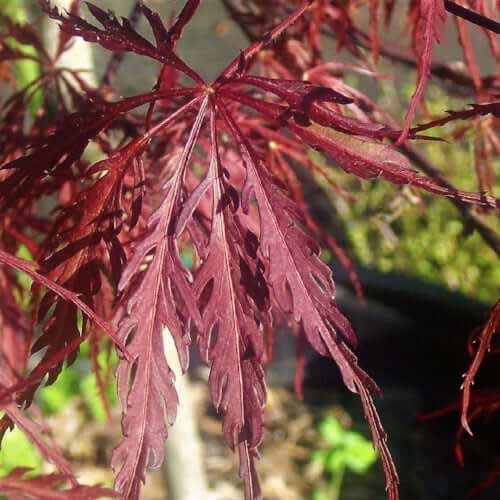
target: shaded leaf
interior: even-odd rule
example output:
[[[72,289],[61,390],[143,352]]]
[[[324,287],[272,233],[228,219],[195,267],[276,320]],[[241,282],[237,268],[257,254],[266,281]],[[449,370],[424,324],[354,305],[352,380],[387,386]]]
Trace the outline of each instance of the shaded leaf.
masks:
[[[300,322],[310,345],[319,353],[336,361],[346,385],[351,391],[359,393],[365,414],[371,428],[374,444],[380,451],[385,472],[388,492],[391,500],[398,500],[398,476],[386,442],[386,437],[370,393],[379,391],[374,382],[358,365],[356,358],[347,345],[356,343],[350,322],[339,312],[334,301],[334,287],[330,270],[318,258],[319,249],[300,227],[300,217],[293,203],[272,180],[249,143],[225,108],[221,104],[221,111],[240,149],[247,172],[247,176],[243,193],[243,207],[248,206],[250,195],[254,195],[259,208],[261,232],[260,237],[260,249],[268,265],[266,278],[276,302],[285,313],[291,314],[295,321]]]
[[[173,223],[177,213],[182,182],[205,116],[207,101],[206,97],[201,106],[187,142],[174,174],[165,187],[166,195],[160,207],[152,217],[153,221],[150,234],[135,248],[135,254],[124,273],[120,286],[123,291],[137,273],[146,256],[154,250],[154,256],[138,287],[133,286],[126,307],[126,315],[120,322],[118,334],[132,356],[132,360],[120,359],[117,371],[118,391],[123,410],[122,426],[124,438],[113,453],[112,464],[115,469],[119,468],[115,486],[124,499],[139,499],[141,483],[145,480],[145,467],[159,468],[164,458],[164,441],[167,435],[167,423],[172,424],[175,419],[178,401],[174,386],[174,376],[165,359],[162,335],[165,328],[174,339],[182,368],[186,371],[188,364],[188,348],[190,339],[183,311],[177,302],[181,296],[192,317],[196,318],[198,313],[188,285],[189,273],[181,263],[174,238]]]
[[[9,496],[9,498],[15,498],[19,500],[95,500],[102,498],[118,498],[118,495],[112,489],[95,486],[90,486],[76,485],[68,489],[62,490],[58,487],[67,481],[67,476],[59,474],[51,474],[42,476],[30,477],[26,477],[32,470],[25,468],[16,468],[9,475],[0,477],[0,492]]]
[[[236,227],[236,222],[228,205],[224,205],[223,169],[219,157],[214,111],[211,120],[212,151],[209,177],[212,181],[212,225],[208,254],[196,276],[194,285],[199,301],[210,286],[209,296],[203,298],[203,322],[199,340],[201,356],[210,366],[209,386],[212,401],[218,411],[222,411],[224,417],[223,432],[226,441],[231,448],[238,450],[240,463],[240,475],[245,484],[245,500],[261,499],[261,492],[255,465],[257,446],[261,443],[263,432],[262,409],[265,402],[266,392],[262,366],[264,349],[262,330],[257,322],[244,287],[240,261],[242,257],[241,238]]]
[[[423,95],[426,83],[430,73],[432,61],[433,48],[436,41],[440,42],[444,34],[446,16],[444,0],[420,0],[418,4],[418,15],[416,29],[414,36],[414,47],[417,57],[417,84],[410,101],[402,132],[398,140],[399,144],[403,143],[407,138],[418,105]]]

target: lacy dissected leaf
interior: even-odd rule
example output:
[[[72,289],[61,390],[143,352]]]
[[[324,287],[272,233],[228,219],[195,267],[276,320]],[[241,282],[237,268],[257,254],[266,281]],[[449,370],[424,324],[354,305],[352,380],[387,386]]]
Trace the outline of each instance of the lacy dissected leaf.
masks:
[[[65,243],[55,252],[48,254],[43,261],[43,266],[49,279],[76,293],[90,306],[101,287],[100,268],[99,261],[105,268],[99,244],[104,241],[108,249],[113,275],[117,284],[126,256],[117,238],[121,223],[121,196],[124,176],[128,168],[138,168],[136,164],[139,156],[148,142],[149,136],[145,135],[137,138],[123,148],[114,152],[110,157],[90,167],[86,175],[100,175],[99,179],[92,185],[79,193],[73,205],[62,213],[62,219],[76,218],[76,222],[70,229],[66,229],[56,240],[64,239]],[[80,335],[86,336],[86,324],[84,320],[81,333],[77,326],[77,308],[73,305],[61,300],[55,295],[47,294],[40,306],[39,316],[42,321],[55,303],[55,308],[48,318],[41,335],[33,347],[33,353],[48,348],[38,364],[43,365],[55,355],[76,342]],[[62,362],[49,371],[48,384],[54,383],[62,368]],[[75,361],[78,351],[70,352],[66,360],[69,365]]]
[[[109,336],[110,336],[123,354],[128,358],[128,355],[123,343],[119,339],[112,327],[95,313],[84,301],[79,298],[78,294],[61,286],[53,281],[34,270],[35,264],[32,262],[23,260],[8,254],[0,249],[0,263],[8,266],[24,273],[32,279],[36,285],[45,287],[65,301],[57,305],[65,304],[71,307],[70,304],[76,306],[84,315],[90,319]],[[14,384],[9,387],[5,386],[4,390],[0,391],[0,402],[5,398],[10,399],[14,394],[37,385],[50,370],[60,365],[67,356],[77,350],[79,345],[86,338],[78,334],[74,336],[74,340],[64,347],[63,349],[55,350],[52,356],[41,363],[33,371],[28,378]],[[73,327],[76,328],[76,321]],[[29,397],[23,400],[28,401]]]
[[[26,89],[22,89],[11,96],[2,106],[0,113],[0,164],[6,163],[18,150],[18,148],[27,146],[28,141],[24,132],[25,119],[29,111],[28,105],[31,95],[30,91]]]
[[[446,13],[444,4],[444,0],[420,0],[418,4],[419,6],[416,30],[414,34],[414,47],[417,57],[417,84],[414,92],[411,98],[406,116],[404,126],[401,135],[398,140],[399,143],[403,143],[407,137],[418,105],[422,97],[431,68],[434,43],[441,41],[444,32],[446,17]]]
[[[463,391],[462,402],[461,425],[471,436],[472,432],[469,423],[469,409],[471,398],[472,387],[476,376],[482,364],[485,357],[491,348],[492,337],[496,334],[500,332],[500,301],[498,301],[491,311],[490,315],[486,323],[479,336],[479,344],[475,355],[470,367],[465,375],[462,389]]]
[[[407,184],[417,187],[434,194],[456,199],[464,202],[497,209],[500,205],[500,201],[494,197],[479,193],[472,193],[454,190],[440,184],[437,180],[420,174],[413,169],[409,160],[390,145],[346,134],[332,129],[311,121],[304,123],[287,117],[286,121],[281,120],[286,112],[286,107],[259,100],[234,92],[225,90],[224,95],[251,107],[296,134],[300,139],[313,148],[319,150],[334,160],[336,164],[347,172],[364,179],[372,179],[381,178],[398,185]]]
[[[167,435],[167,422],[171,425],[175,419],[178,401],[174,385],[174,376],[165,360],[162,334],[166,324],[178,323],[175,307],[167,298],[165,288],[169,284],[162,268],[168,268],[159,260],[165,256],[166,244],[157,248],[157,261],[152,263],[137,292],[127,303],[127,316],[120,324],[119,333],[127,344],[127,348],[133,358],[131,362],[120,360],[117,372],[118,390],[124,413],[122,421],[123,440],[113,452],[112,461],[113,468],[120,468],[116,479],[115,488],[127,499],[138,499],[142,482],[144,482],[146,467],[159,467],[164,458],[164,441]]]
[[[128,169],[138,170],[139,157],[148,140],[143,137],[139,137],[123,148],[115,152],[107,159],[101,161],[90,167],[86,174],[88,176],[100,176],[97,181],[77,194],[76,198],[69,207],[64,209],[61,216],[61,222],[74,218],[76,220],[73,226],[58,235],[57,240],[63,239],[64,243],[54,252],[48,252],[43,259],[43,267],[48,270],[50,279],[64,285],[68,283],[80,269],[91,262],[95,254],[92,250],[96,247],[101,240],[109,242],[119,233],[123,211],[121,199],[123,187],[123,179]],[[79,293],[85,293],[84,289],[79,289]]]
[[[41,360],[37,363],[37,367],[52,365],[48,371],[47,385],[51,385],[55,382],[63,367],[64,361],[69,365],[73,364],[77,357],[78,353],[78,347],[85,337],[83,331],[87,325],[84,319],[81,331],[78,325],[78,309],[71,304],[64,301],[57,301],[54,310],[44,325],[42,334],[37,339],[32,348],[31,353],[35,354],[47,348],[44,352]],[[92,281],[96,271],[88,267],[81,270],[77,275],[83,282],[83,286],[87,287],[89,282]],[[47,300],[42,304],[43,308],[40,310],[39,319],[44,320],[46,312],[54,301],[54,297],[50,295],[46,295]],[[54,356],[62,352],[66,352],[66,357],[54,364]],[[33,386],[31,390],[25,396],[28,402],[32,400],[36,386]],[[90,280],[85,279],[90,276]]]
[[[235,77],[241,76],[248,71],[254,58],[260,51],[269,46],[275,41],[292,25],[297,21],[312,4],[313,0],[300,0],[299,4],[291,13],[264,36],[254,42],[242,51],[240,55],[233,60],[221,73],[217,79],[217,83],[229,80]]]
[[[0,477],[0,494],[8,495],[8,498],[15,498],[18,500],[95,500],[103,498],[117,498],[118,496],[112,489],[95,486],[86,486],[78,484],[63,490],[58,487],[66,482],[68,478],[62,474],[54,474],[32,477],[27,475],[32,472],[29,468],[16,468],[7,475]]]
[[[262,410],[266,395],[263,368],[263,334],[250,300],[248,291],[250,274],[242,276],[242,267],[245,257],[239,246],[244,239],[238,230],[235,219],[231,212],[228,195],[223,186],[223,168],[220,164],[215,127],[215,113],[211,116],[212,156],[208,177],[211,181],[213,202],[211,236],[207,256],[195,278],[195,289],[203,310],[202,327],[199,339],[201,356],[210,366],[209,386],[212,401],[218,411],[222,411],[224,416],[223,431],[225,439],[230,447],[238,450],[240,462],[240,473],[245,485],[245,500],[262,498],[255,463],[257,448],[261,441],[263,433]]]
[[[27,366],[29,347],[31,341],[32,329],[20,303],[16,299],[16,295],[21,296],[22,300],[26,300],[24,292],[20,286],[13,270],[6,268],[0,270],[0,354],[8,365],[18,373],[24,373]]]
[[[252,76],[245,76],[236,80],[236,82],[255,86],[272,93],[278,96],[287,102],[290,107],[299,112],[307,114],[314,103],[331,102],[341,104],[348,104],[353,102],[353,100],[330,88],[316,85],[306,81],[301,81],[278,79],[274,79]]]
[[[200,2],[189,0],[174,26],[173,39],[165,28],[159,17],[143,4],[140,5],[140,9],[147,19],[154,34],[157,46],[155,46],[137,32],[127,18],[122,18],[120,22],[113,13],[105,11],[90,2],[86,3],[92,15],[102,25],[101,29],[89,23],[74,13],[69,13],[65,16],[60,13],[56,7],[51,7],[49,0],[39,0],[42,9],[53,19],[60,21],[61,30],[73,36],[78,36],[87,41],[97,43],[103,47],[114,52],[131,52],[154,59],[164,64],[169,65],[191,77],[195,82],[202,83],[202,79],[173,52],[175,42],[180,35],[183,27],[193,14]]]
[[[62,298],[75,304],[87,317],[93,321],[112,338],[123,353],[127,352],[123,345],[118,339],[109,324],[104,321],[100,318],[83,302],[79,299],[78,295],[53,282],[40,274],[33,269],[34,265],[33,262],[23,260],[8,254],[0,249],[0,264],[4,264],[20,271],[26,274],[36,283],[47,288],[58,295]]]
[[[174,47],[177,42],[180,38],[184,29],[189,22],[192,18],[201,4],[201,0],[187,0],[184,7],[177,18],[173,25],[168,32],[168,36],[170,44]]]
[[[356,343],[350,322],[339,312],[334,300],[334,286],[329,268],[319,259],[317,244],[301,230],[300,216],[295,205],[278,187],[260,161],[257,155],[233,119],[220,103],[221,111],[240,149],[248,173],[242,196],[243,207],[248,206],[253,194],[257,203],[260,216],[260,249],[267,265],[266,278],[275,301],[285,313],[291,314],[295,321],[300,322],[308,342],[319,354],[335,359],[347,387],[360,395],[366,417],[371,426],[374,444],[380,451],[386,476],[389,499],[394,500],[399,498],[397,473],[386,443],[386,438],[373,402],[370,392],[379,390],[371,378],[358,366],[356,358],[347,345]]]
[[[2,210],[6,210],[33,193],[37,186],[37,182],[48,174],[53,174],[58,170],[63,172],[69,168],[74,162],[80,158],[90,139],[94,137],[107,125],[111,122],[109,115],[103,116],[101,112],[77,113],[65,119],[63,124],[51,137],[47,138],[42,146],[34,149],[33,153],[19,158],[3,165],[2,169],[11,170],[11,174],[0,183],[0,201]]]
[[[177,397],[173,383],[174,377],[165,360],[162,335],[165,327],[175,341],[182,369],[186,370],[189,362],[188,351],[190,340],[186,312],[179,301],[183,301],[191,318],[198,319],[199,314],[188,283],[189,273],[181,263],[174,237],[174,216],[177,212],[186,167],[189,162],[205,116],[207,101],[206,97],[201,106],[176,170],[165,187],[166,197],[150,222],[150,233],[136,248],[133,256],[124,272],[120,285],[121,290],[125,289],[139,271],[144,259],[154,251],[154,256],[139,286],[134,287],[127,302],[126,316],[120,323],[118,335],[127,346],[132,360],[121,359],[117,370],[118,390],[124,412],[122,423],[124,438],[113,453],[112,464],[114,468],[120,467],[114,487],[127,499],[138,499],[146,467],[159,467],[164,458],[164,441],[167,435],[167,421],[172,424],[176,416]]]
[[[19,409],[15,402],[11,402],[0,406],[5,413],[4,418],[9,420],[10,425],[14,425],[19,428],[38,449],[43,457],[54,465],[76,486],[77,482],[73,474],[70,466],[55,443],[48,443],[43,437],[43,426],[38,422],[28,417],[26,413]],[[9,366],[4,358],[0,354],[0,366],[2,366],[2,370],[0,374],[0,388],[2,390],[16,382],[18,375],[13,368]]]
[[[162,50],[171,51],[175,48],[177,42],[180,38],[184,29],[196,12],[202,0],[188,0],[177,18],[170,29],[166,29],[158,13],[152,11],[146,5],[141,5],[140,8],[148,20],[154,35],[158,49]]]
[[[91,104],[89,108],[64,117],[50,135],[41,139],[31,148],[31,152],[2,165],[1,169],[7,171],[11,174],[0,181],[0,207],[3,211],[17,204],[28,197],[34,198],[39,181],[48,175],[65,178],[69,175],[69,169],[82,155],[90,140],[94,139],[100,132],[111,124],[119,115],[144,104],[154,101],[162,97],[190,94],[190,89],[170,89],[163,92],[154,92],[123,99],[115,103],[100,102]]]
[[[325,180],[332,190],[347,200],[351,196],[348,192],[339,187],[328,174],[327,168],[319,162],[313,161],[306,145],[290,137],[286,137],[266,127],[251,124],[250,128],[257,139],[259,133],[267,146],[271,140],[272,147],[264,148],[265,155],[264,160],[274,174],[286,187],[287,191],[303,213],[305,225],[312,235],[328,248],[346,270],[358,297],[362,302],[364,296],[362,286],[356,272],[354,264],[337,241],[322,224],[318,223],[313,216],[306,200],[299,177],[293,168],[292,162],[296,162],[318,175]]]
[[[315,85],[304,82],[291,82],[287,80],[272,79],[250,76],[246,76],[226,82],[226,86],[248,84],[274,94],[286,101],[289,107],[277,106],[272,109],[280,113],[274,117],[283,123],[291,117],[303,125],[307,125],[312,120],[322,125],[350,134],[364,137],[380,139],[386,137],[397,138],[398,134],[381,124],[363,121],[350,117],[321,105],[322,102],[333,102],[339,104],[349,104],[353,100],[327,87]],[[234,94],[230,91],[226,91],[224,87],[222,91],[230,96]]]

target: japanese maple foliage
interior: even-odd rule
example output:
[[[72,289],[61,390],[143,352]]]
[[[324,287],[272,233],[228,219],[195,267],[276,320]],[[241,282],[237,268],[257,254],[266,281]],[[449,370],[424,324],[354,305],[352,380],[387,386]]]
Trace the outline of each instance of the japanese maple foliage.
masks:
[[[59,486],[68,480],[63,474],[53,474],[31,478],[28,475],[31,469],[23,468],[17,468],[7,475],[0,478],[0,489],[3,493],[20,500],[31,500],[35,499],[40,500],[94,500],[105,497],[110,498],[117,498],[117,494],[112,489],[97,487],[92,487],[77,485],[69,489],[60,489]]]
[[[489,2],[477,2],[478,13],[441,0],[411,1],[408,18],[413,24],[413,45],[418,81],[402,128],[372,101],[342,80],[343,71],[356,70],[378,77],[362,47],[370,46],[374,62],[390,53],[379,39],[380,2],[368,1],[371,18],[368,35],[354,25],[354,3],[319,0],[224,2],[251,42],[212,82],[207,82],[176,53],[176,45],[202,1],[188,0],[169,27],[147,5],[137,2],[130,18],[119,18],[88,2],[87,6],[95,24],[80,16],[78,1],[64,14],[45,0],[38,1],[42,10],[60,24],[61,34],[55,57],[48,54],[34,28],[3,21],[0,33],[0,63],[6,66],[24,58],[39,62],[41,75],[26,88],[14,91],[2,107],[0,126],[0,264],[0,353],[2,364],[0,399],[4,413],[0,433],[15,424],[30,437],[61,474],[23,481],[24,469],[0,479],[0,492],[19,491],[23,497],[47,498],[53,485],[68,478],[73,489],[59,491],[49,498],[94,498],[109,493],[79,485],[59,451],[41,438],[38,423],[25,412],[42,383],[53,384],[65,364],[74,363],[81,343],[90,336],[95,348],[104,334],[116,345],[120,358],[117,370],[118,393],[123,409],[123,438],[114,451],[111,464],[117,473],[115,489],[121,499],[138,499],[147,468],[161,465],[169,426],[175,420],[178,401],[174,377],[164,355],[163,337],[165,330],[173,337],[183,371],[189,368],[189,349],[196,346],[210,369],[209,386],[212,403],[222,416],[225,442],[238,453],[246,500],[261,498],[256,461],[263,434],[263,415],[266,398],[265,365],[269,358],[268,333],[279,322],[288,321],[296,333],[298,342],[335,361],[348,389],[359,394],[385,473],[389,500],[398,500],[398,477],[373,400],[380,388],[357,363],[355,332],[336,304],[331,269],[319,258],[320,244],[328,245],[349,269],[353,282],[360,288],[347,256],[331,236],[322,231],[307,208],[294,167],[297,163],[328,178],[328,172],[309,157],[309,147],[321,152],[343,170],[362,179],[378,178],[449,198],[469,213],[469,204],[496,211],[500,204],[491,191],[492,183],[480,178],[480,193],[462,192],[441,178],[416,171],[409,158],[408,140],[427,139],[420,133],[449,122],[499,116],[494,85],[479,76],[467,40],[468,21],[483,27],[494,55],[499,56]],[[442,38],[448,10],[459,16],[460,37],[478,103],[469,110],[455,111],[417,127],[411,127],[429,75],[438,72],[432,61],[433,46]],[[77,72],[56,64],[76,36],[114,53],[99,88],[90,88]],[[130,97],[115,97],[111,87],[122,54],[134,53],[161,64],[155,89]],[[350,51],[359,66],[324,60],[322,37],[333,37]],[[482,140],[498,148],[499,141],[491,124],[477,129]],[[15,271],[26,273],[34,282],[31,294],[18,287]],[[154,41],[139,33],[134,25],[141,14],[148,22]],[[43,104],[34,117],[28,117],[27,104],[41,91]],[[85,151],[91,141],[106,158],[92,163]],[[14,255],[22,244],[32,253],[35,262],[27,262]],[[384,21],[389,24],[395,2],[384,2]],[[195,256],[188,267],[181,257],[185,250]],[[36,56],[22,51],[27,43],[36,49]],[[50,203],[53,209],[48,215],[40,208]],[[19,295],[31,302],[27,312]],[[266,16],[256,15],[265,3]]]

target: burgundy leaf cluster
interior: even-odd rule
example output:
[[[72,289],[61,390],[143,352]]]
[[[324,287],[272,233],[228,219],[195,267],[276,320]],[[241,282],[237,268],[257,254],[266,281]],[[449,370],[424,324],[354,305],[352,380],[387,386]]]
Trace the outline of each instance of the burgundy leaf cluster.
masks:
[[[122,499],[139,499],[147,468],[161,465],[169,426],[175,420],[178,402],[174,376],[164,356],[164,333],[172,336],[183,372],[188,369],[190,349],[197,348],[209,369],[209,397],[222,417],[225,442],[238,454],[246,500],[262,498],[256,462],[264,431],[265,373],[274,326],[287,322],[296,333],[300,366],[305,346],[336,362],[348,390],[358,393],[384,468],[389,500],[398,500],[398,476],[373,399],[381,391],[355,358],[356,338],[349,321],[337,307],[331,269],[320,259],[320,244],[328,246],[348,269],[359,294],[362,290],[346,253],[309,212],[296,167],[322,175],[341,196],[349,196],[309,154],[312,147],[343,170],[361,179],[382,179],[487,210],[500,208],[489,181],[480,178],[480,193],[462,192],[444,181],[418,172],[399,146],[409,140],[428,139],[420,133],[456,120],[491,120],[479,127],[483,144],[500,144],[492,125],[499,116],[497,95],[477,73],[468,43],[468,20],[483,27],[493,53],[499,53],[488,24],[475,22],[490,15],[488,1],[477,2],[476,18],[460,11],[459,33],[478,102],[470,108],[411,127],[430,75],[438,72],[432,61],[433,45],[442,38],[450,2],[422,0],[409,3],[414,57],[409,59],[417,72],[417,84],[402,128],[374,102],[344,81],[345,72],[355,71],[379,78],[363,47],[369,45],[373,61],[390,56],[379,37],[380,2],[368,1],[371,20],[368,34],[358,29],[353,20],[354,2],[330,2],[326,0],[223,2],[251,42],[212,82],[207,82],[175,52],[177,43],[202,1],[188,0],[168,27],[156,12],[138,1],[130,18],[120,18],[87,2],[91,20],[80,17],[77,0],[69,12],[62,13],[47,0],[39,0],[42,11],[60,24],[61,32],[55,56],[49,55],[35,28],[0,19],[0,73],[11,75],[14,62],[27,58],[40,64],[40,76],[26,88],[13,90],[0,110],[0,403],[5,416],[0,423],[0,437],[12,424],[21,428],[60,473],[26,480],[24,468],[0,479],[0,492],[17,494],[19,498],[98,498],[111,493],[79,485],[61,452],[43,434],[41,425],[28,411],[38,387],[55,382],[64,366],[75,362],[81,342],[90,339],[94,364],[101,341],[112,341],[120,356],[116,375],[121,406],[123,439],[114,450],[111,465],[116,472],[115,494]],[[57,64],[75,36],[99,45],[114,54],[98,89],[89,87],[78,72]],[[122,55],[130,53],[154,60],[161,67],[155,88],[135,96],[117,97],[111,87]],[[357,62],[352,65],[325,60],[321,44],[324,37],[336,37],[338,48],[346,48]],[[148,38],[136,29],[138,17],[144,16],[153,35]],[[384,23],[390,23],[395,2],[384,2]],[[34,280],[30,291],[20,286],[18,271]],[[31,117],[28,104],[41,94],[42,104]],[[33,262],[15,257],[21,246],[31,252]],[[34,46],[36,57],[23,52],[22,45]],[[100,153],[97,162],[89,152],[89,144]],[[59,484],[70,481],[71,489],[60,489]]]

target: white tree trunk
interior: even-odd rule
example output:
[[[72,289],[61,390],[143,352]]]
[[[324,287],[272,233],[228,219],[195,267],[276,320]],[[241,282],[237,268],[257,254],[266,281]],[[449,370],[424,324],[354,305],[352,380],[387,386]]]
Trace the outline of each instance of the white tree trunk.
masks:
[[[167,482],[168,500],[205,500],[209,498],[209,490],[204,466],[202,445],[198,429],[196,413],[196,403],[192,386],[187,376],[182,374],[175,345],[169,332],[166,328],[164,333],[165,349],[165,354],[169,365],[176,375],[176,387],[179,397],[179,405],[176,422],[169,432],[166,448],[166,456],[164,467]]]
[[[72,41],[71,49],[67,51],[63,54],[58,62],[58,66],[78,70],[82,70],[81,76],[87,84],[94,87],[97,85],[91,48],[91,45],[80,38],[76,38]],[[57,22],[46,16],[44,18],[43,31],[46,46],[50,55],[54,55],[58,47],[59,35],[60,30]],[[59,8],[60,11],[69,10],[72,0],[51,0],[51,4]]]

